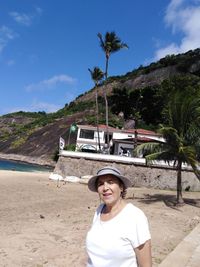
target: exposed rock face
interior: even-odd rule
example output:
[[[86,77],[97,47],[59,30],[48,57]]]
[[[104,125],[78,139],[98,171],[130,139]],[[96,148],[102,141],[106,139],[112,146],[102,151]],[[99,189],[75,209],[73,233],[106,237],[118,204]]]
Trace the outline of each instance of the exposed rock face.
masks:
[[[112,93],[113,88],[121,88],[123,87],[135,89],[143,88],[148,86],[152,86],[158,84],[159,84],[164,80],[169,78],[169,77],[178,73],[176,66],[168,66],[170,67],[161,68],[150,72],[150,73],[146,74],[142,74],[132,79],[130,79],[124,82],[120,82],[116,81],[110,83],[106,85],[100,86],[98,87],[98,91],[100,96],[104,96],[103,95],[104,90],[106,90],[108,96]],[[95,90],[89,91],[91,92],[80,97],[75,101],[77,102],[94,100],[95,98]]]
[[[130,88],[142,88],[159,84],[164,80],[169,78],[169,77],[178,73],[175,66],[171,66],[169,67],[161,68],[151,72],[147,74],[144,74],[140,75],[134,79],[129,80],[124,83],[124,86]]]
[[[12,143],[18,139],[14,134],[10,136],[6,139],[0,142],[0,151],[1,153],[10,155],[10,159],[16,159],[13,154],[19,155],[19,157],[27,156],[27,160],[23,160],[30,162],[30,158],[32,157],[34,162],[37,157],[38,157],[40,161],[44,160],[48,162],[50,161],[52,166],[52,159],[54,154],[59,147],[59,137],[62,136],[65,140],[67,144],[69,134],[68,130],[71,124],[75,121],[79,120],[81,121],[85,114],[82,113],[78,113],[64,118],[58,119],[54,122],[46,125],[45,127],[36,128],[20,146],[14,147]],[[10,132],[14,131],[8,122],[11,118],[0,118],[0,124],[1,126],[0,131],[0,135],[6,130],[9,125],[9,130]],[[70,135],[70,140],[74,142],[76,137],[75,133]],[[25,121],[21,117],[21,122],[24,126],[26,121]]]
[[[199,74],[200,76],[200,60],[197,61],[193,64],[190,66],[189,71],[192,73]]]
[[[113,88],[119,87],[120,86],[121,88],[121,83],[116,81],[110,83],[105,86],[106,85],[100,86],[98,88],[98,95],[103,97],[104,95],[104,90],[106,91],[107,95],[110,95],[112,92]],[[75,102],[90,101],[94,101],[95,97],[95,87],[94,89],[89,92],[90,93],[85,94],[82,96],[77,98]]]
[[[129,120],[127,120],[124,125],[124,129],[134,129],[135,127],[135,123],[136,125],[135,120],[131,119]]]
[[[33,120],[33,118],[18,116],[11,116],[9,117],[0,117],[0,135],[2,132],[6,133],[4,132],[12,133],[13,129],[13,128],[15,125],[19,125],[21,124],[25,125],[32,122]]]

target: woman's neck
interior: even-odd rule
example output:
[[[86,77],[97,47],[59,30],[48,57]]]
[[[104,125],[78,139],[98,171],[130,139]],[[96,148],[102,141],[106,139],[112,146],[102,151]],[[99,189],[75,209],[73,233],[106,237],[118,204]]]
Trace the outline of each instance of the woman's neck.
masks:
[[[105,204],[105,206],[102,211],[101,218],[101,219],[107,221],[105,220],[109,220],[116,216],[123,208],[126,204],[124,200],[120,198],[114,205],[109,205]]]
[[[121,199],[117,199],[119,200],[111,205],[107,204],[105,204],[105,212],[107,213],[111,213],[115,212],[120,209],[122,204],[123,204],[123,200],[120,198]]]

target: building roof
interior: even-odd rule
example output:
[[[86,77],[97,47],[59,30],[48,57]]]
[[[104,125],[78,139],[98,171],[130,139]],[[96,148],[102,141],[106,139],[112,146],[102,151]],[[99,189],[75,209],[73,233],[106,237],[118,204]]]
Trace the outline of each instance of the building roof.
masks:
[[[128,133],[133,133],[137,132],[138,134],[153,135],[159,136],[159,134],[153,131],[144,129],[125,129],[127,130],[122,130],[123,132]]]
[[[97,128],[97,126],[89,125],[77,125],[78,128],[92,130],[96,130]],[[99,130],[101,130],[106,131],[107,127],[107,126],[103,124],[99,124]],[[113,132],[117,130],[118,131],[119,131],[121,130],[110,126],[108,127],[109,131]]]
[[[153,138],[152,140],[151,138],[138,136],[137,138],[131,138],[117,139],[112,140],[115,142],[130,142],[130,143],[138,141],[136,142],[154,142]]]
[[[109,125],[108,130],[111,132],[128,133],[133,134],[137,133],[138,134],[148,135],[161,136],[161,135],[153,131],[144,129],[123,129],[115,128],[110,126]],[[97,128],[97,126],[87,125],[78,125],[77,124],[78,128],[92,130],[96,130]],[[99,124],[99,130],[101,131],[103,131],[101,130],[106,131],[107,127],[107,126],[103,124]]]

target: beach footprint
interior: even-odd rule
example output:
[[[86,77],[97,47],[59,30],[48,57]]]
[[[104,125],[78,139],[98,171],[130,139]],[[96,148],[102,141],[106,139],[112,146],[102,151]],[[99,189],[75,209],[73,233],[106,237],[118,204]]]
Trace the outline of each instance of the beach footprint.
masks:
[[[4,257],[8,257],[6,256],[8,255],[5,250],[1,249],[0,250],[0,256]]]
[[[33,241],[30,241],[25,243],[25,247],[30,251],[28,252],[34,253],[38,251],[36,250],[38,250],[40,245],[39,242],[35,241],[37,242]]]

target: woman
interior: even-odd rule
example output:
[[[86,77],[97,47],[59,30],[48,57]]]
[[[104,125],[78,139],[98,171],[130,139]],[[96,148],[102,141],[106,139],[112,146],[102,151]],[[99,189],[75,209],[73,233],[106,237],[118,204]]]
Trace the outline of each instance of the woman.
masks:
[[[88,257],[88,262],[87,267],[152,267],[151,258],[151,250],[150,235],[147,218],[141,210],[130,203],[126,203],[124,199],[126,194],[126,189],[131,186],[131,182],[128,178],[123,176],[119,170],[110,166],[106,166],[98,171],[96,176],[91,178],[88,183],[88,188],[94,192],[98,192],[100,199],[104,202],[97,209],[95,213],[92,226],[87,235],[86,242]]]

